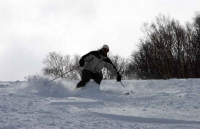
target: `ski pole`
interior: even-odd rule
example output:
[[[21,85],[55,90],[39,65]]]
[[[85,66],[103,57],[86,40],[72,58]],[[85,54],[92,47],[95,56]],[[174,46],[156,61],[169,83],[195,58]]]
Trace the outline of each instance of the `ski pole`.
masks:
[[[78,67],[76,67],[70,70],[59,76],[51,80],[44,84],[45,85],[51,82],[64,75],[80,67],[79,65]]]
[[[120,80],[121,85],[126,89],[124,85],[123,85],[121,81]]]
[[[121,81],[120,80],[121,85],[125,88],[126,92],[127,90],[124,85],[123,85]],[[129,95],[128,91],[125,95]]]

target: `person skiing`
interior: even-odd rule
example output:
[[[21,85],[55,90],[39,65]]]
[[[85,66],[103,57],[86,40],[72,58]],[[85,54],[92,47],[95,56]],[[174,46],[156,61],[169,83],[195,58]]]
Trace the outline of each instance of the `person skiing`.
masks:
[[[116,68],[111,61],[107,56],[107,54],[109,51],[109,46],[107,45],[103,45],[103,46],[100,50],[94,51],[92,51],[85,55],[81,57],[80,61],[79,59],[79,64],[82,68],[83,66],[81,81],[77,84],[76,88],[85,87],[86,83],[90,81],[90,79],[93,79],[96,83],[100,85],[101,82],[103,78],[102,71],[102,70],[104,67],[108,69],[112,73],[116,76],[117,76],[117,81],[121,81],[121,76],[119,72],[118,72]]]

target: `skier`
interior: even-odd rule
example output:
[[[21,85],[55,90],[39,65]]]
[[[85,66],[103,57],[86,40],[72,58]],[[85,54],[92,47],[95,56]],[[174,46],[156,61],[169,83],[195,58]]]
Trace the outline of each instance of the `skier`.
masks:
[[[83,66],[81,81],[77,84],[76,88],[84,87],[86,84],[86,83],[90,81],[90,79],[93,79],[96,83],[100,85],[101,82],[103,78],[102,72],[101,72],[103,68],[104,67],[108,69],[110,71],[115,75],[117,76],[117,81],[121,81],[121,76],[117,70],[116,68],[111,61],[107,56],[107,54],[109,51],[109,46],[107,45],[103,45],[103,46],[100,50],[96,51],[92,51],[85,55],[81,57],[80,62],[79,60],[79,64],[82,68]]]

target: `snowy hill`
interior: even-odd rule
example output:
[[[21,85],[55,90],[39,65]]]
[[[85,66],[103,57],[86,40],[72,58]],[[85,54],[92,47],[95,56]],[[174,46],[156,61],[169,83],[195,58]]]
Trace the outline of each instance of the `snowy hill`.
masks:
[[[200,79],[187,79],[155,80],[124,80],[121,82],[125,85],[126,89],[123,88],[120,83],[119,83],[114,80],[107,80],[102,81],[101,87],[92,82],[88,83],[86,88],[73,90],[74,89],[78,81],[66,80],[59,80],[43,85],[50,79],[37,76],[28,78],[27,82],[0,82],[0,128],[3,129],[200,129]],[[128,92],[130,95],[123,95]]]

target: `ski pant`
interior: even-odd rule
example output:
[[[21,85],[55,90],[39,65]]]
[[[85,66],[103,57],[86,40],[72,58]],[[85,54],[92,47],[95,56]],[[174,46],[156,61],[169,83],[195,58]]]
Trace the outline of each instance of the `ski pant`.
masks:
[[[81,81],[77,84],[76,88],[83,87],[87,84],[86,83],[90,81],[90,79],[93,79],[96,83],[100,85],[101,82],[103,78],[103,75],[100,73],[94,73],[88,70],[84,70],[86,69],[82,70],[82,74]]]

